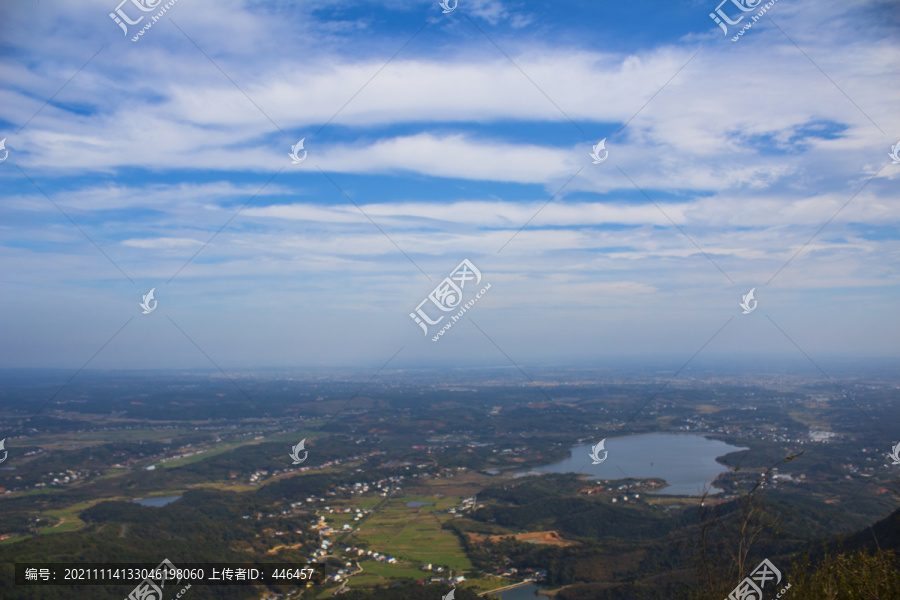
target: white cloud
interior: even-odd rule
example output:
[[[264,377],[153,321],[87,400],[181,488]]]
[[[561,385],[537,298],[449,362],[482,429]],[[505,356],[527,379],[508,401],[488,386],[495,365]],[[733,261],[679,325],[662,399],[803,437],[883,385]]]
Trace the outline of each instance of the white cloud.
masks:
[[[122,245],[137,248],[148,249],[181,248],[195,246],[200,246],[204,243],[202,241],[190,238],[178,238],[162,237],[162,238],[128,239],[121,241]]]
[[[16,188],[20,165],[115,262],[140,282],[166,280],[228,223],[178,277],[163,306],[212,302],[225,314],[265,306],[273,322],[295,320],[298,304],[317,325],[328,319],[346,339],[356,339],[345,319],[373,320],[353,307],[399,315],[430,285],[417,268],[439,278],[463,256],[471,256],[498,285],[479,310],[504,321],[504,307],[530,320],[542,336],[505,324],[505,334],[537,346],[557,328],[557,343],[587,322],[620,327],[618,340],[627,344],[631,326],[651,338],[646,322],[662,323],[678,306],[699,313],[735,308],[734,289],[691,239],[739,285],[759,286],[803,248],[768,290],[818,290],[806,298],[813,311],[852,290],[869,316],[892,301],[900,255],[896,231],[900,216],[892,185],[900,175],[900,167],[888,167],[837,215],[841,207],[887,162],[892,132],[900,131],[900,53],[891,24],[868,21],[872,3],[812,2],[779,3],[773,17],[810,58],[769,24],[759,25],[735,45],[709,34],[625,53],[615,46],[574,47],[567,39],[546,41],[530,33],[530,15],[514,3],[472,0],[468,8],[530,79],[490,46],[464,43],[452,27],[426,29],[386,67],[385,62],[413,32],[404,28],[436,6],[397,0],[365,6],[400,11],[411,20],[387,32],[368,11],[356,15],[335,0],[295,3],[220,2],[214,11],[197,3],[179,2],[172,17],[216,64],[212,63],[169,22],[157,26],[138,44],[127,43],[106,15],[112,7],[106,0],[88,0],[41,13],[30,4],[7,20],[11,52],[1,61],[7,75],[0,89],[0,118],[19,126],[32,116],[101,47],[105,47],[22,132],[7,134],[12,159],[4,165],[3,277],[17,286],[16,311],[68,287],[114,286],[124,281],[105,257],[27,182]],[[606,136],[610,157],[603,165],[590,165],[589,146]],[[288,165],[289,146],[305,136],[309,157],[302,165]],[[345,200],[317,173],[318,166],[344,186],[366,214]],[[811,123],[839,131],[837,139],[801,135]],[[236,217],[236,211],[282,166],[281,174]],[[337,20],[322,24],[320,14],[334,9]],[[561,196],[542,206],[577,171]],[[337,344],[321,331],[315,342]]]

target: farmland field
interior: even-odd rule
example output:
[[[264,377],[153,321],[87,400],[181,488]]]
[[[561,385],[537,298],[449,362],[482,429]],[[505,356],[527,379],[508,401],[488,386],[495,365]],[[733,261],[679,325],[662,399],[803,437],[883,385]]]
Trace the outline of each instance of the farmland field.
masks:
[[[415,563],[428,563],[445,566],[455,571],[470,570],[474,568],[466,557],[459,541],[454,534],[441,528],[442,523],[452,517],[443,511],[458,504],[460,498],[411,496],[390,499],[382,510],[368,518],[351,539],[359,539],[368,543],[369,549]],[[407,507],[407,502],[433,502],[433,506]],[[367,571],[369,564],[365,563],[364,567]]]

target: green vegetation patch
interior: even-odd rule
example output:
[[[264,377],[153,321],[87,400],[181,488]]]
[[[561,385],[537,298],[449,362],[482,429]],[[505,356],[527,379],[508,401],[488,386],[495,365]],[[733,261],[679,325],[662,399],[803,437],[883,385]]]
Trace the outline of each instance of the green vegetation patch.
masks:
[[[472,570],[472,566],[465,554],[458,539],[451,531],[442,529],[442,523],[451,516],[445,513],[435,514],[441,508],[455,505],[460,499],[414,496],[391,499],[382,510],[368,518],[354,536],[368,543],[369,548],[378,552],[416,563],[446,566],[455,571]],[[406,507],[407,502],[433,502],[436,506]]]
[[[369,588],[378,585],[386,585],[397,579],[409,578],[420,580],[432,574],[421,570],[418,566],[407,562],[394,564],[382,563],[371,561],[361,561],[359,565],[363,568],[363,572],[351,577],[348,586],[359,588]]]

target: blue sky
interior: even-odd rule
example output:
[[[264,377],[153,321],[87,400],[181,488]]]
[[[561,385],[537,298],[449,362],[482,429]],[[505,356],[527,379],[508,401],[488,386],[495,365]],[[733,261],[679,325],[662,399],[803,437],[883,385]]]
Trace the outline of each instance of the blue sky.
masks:
[[[725,35],[709,16],[719,2],[522,2],[463,0],[447,15],[436,2],[276,2],[179,0],[134,43],[131,38],[165,2],[129,0],[120,9],[134,21],[127,37],[109,16],[118,2],[87,0],[76,3],[27,1],[0,5],[0,133],[10,154],[0,165],[0,361],[5,367],[202,368],[215,364],[228,371],[266,367],[421,365],[583,363],[624,356],[733,357],[898,358],[899,166],[887,155],[900,140],[900,23],[891,1],[779,1],[735,43],[730,37],[760,9],[742,12],[729,0],[721,10],[744,20]],[[490,289],[435,343],[408,315],[465,259],[476,265]],[[752,287],[759,307],[745,316],[738,304]],[[152,287],[158,308],[145,316],[138,304]],[[294,165],[287,154],[302,137],[307,158]],[[588,153],[603,138],[609,156],[595,165]]]

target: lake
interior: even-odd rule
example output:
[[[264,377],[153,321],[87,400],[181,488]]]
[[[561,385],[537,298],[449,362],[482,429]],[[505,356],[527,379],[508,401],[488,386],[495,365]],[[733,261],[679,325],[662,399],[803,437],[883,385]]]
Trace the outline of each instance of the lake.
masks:
[[[407,502],[406,506],[409,507],[420,507],[424,506],[433,505],[433,503],[432,502],[410,501],[412,502]]]
[[[748,449],[730,445],[721,441],[694,434],[655,433],[606,439],[605,448],[609,456],[602,464],[594,465],[589,457],[593,444],[572,447],[572,456],[558,463],[537,468],[538,472],[569,473],[584,473],[599,479],[644,478],[662,478],[670,485],[653,493],[699,496],[707,485],[711,494],[723,491],[711,485],[717,476],[731,469],[716,462],[716,458],[729,453]]]
[[[167,496],[137,499],[132,502],[145,506],[158,507],[164,506],[181,498],[181,495],[176,495],[172,496]]]

